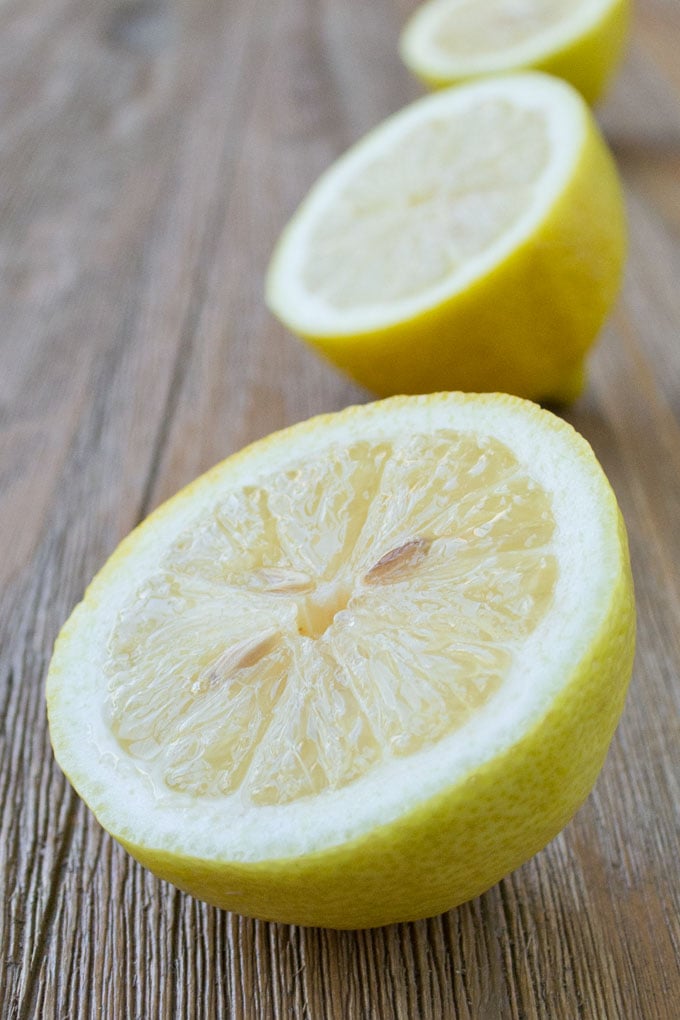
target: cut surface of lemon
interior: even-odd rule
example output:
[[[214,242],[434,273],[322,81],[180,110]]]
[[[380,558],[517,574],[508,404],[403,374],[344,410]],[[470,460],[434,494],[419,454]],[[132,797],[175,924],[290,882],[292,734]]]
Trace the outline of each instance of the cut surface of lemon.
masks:
[[[532,68],[548,72],[569,81],[592,103],[600,97],[622,56],[630,14],[630,0],[430,0],[418,7],[402,33],[400,51],[407,66],[430,86],[441,87],[479,76]]]
[[[515,397],[447,395],[389,400],[307,422],[258,442],[219,465],[164,505],[124,541],[91,585],[58,639],[46,686],[51,736],[58,762],[107,830],[154,872],[207,901],[254,916],[304,924],[357,927],[427,916],[479,893],[544,845],[566,823],[593,785],[621,710],[633,654],[633,606],[625,534],[614,497],[587,443],[555,416]]]
[[[473,83],[420,99],[376,128],[321,177],[288,225],[275,249],[267,277],[267,304],[283,322],[365,386],[383,395],[452,389],[509,392],[535,399],[570,400],[582,387],[584,354],[595,338],[619,288],[625,245],[623,206],[616,170],[585,103],[570,86],[543,74],[525,74]]]

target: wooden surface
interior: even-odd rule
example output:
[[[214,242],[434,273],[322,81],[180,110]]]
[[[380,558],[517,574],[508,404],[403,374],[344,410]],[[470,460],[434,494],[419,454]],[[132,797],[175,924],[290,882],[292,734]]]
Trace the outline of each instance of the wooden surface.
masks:
[[[127,531],[182,484],[249,440],[314,413],[369,399],[286,334],[262,308],[263,272],[279,229],[321,169],[370,126],[420,92],[395,56],[398,31],[412,0],[143,0],[5,0],[0,6],[0,519],[2,523],[0,674],[0,1015],[4,1018],[290,1017],[329,1018],[669,1018],[680,1016],[679,928],[680,466],[680,8],[676,0],[639,0],[629,59],[600,116],[626,182],[631,229],[631,250],[624,292],[592,361],[589,389],[567,415],[594,446],[618,494],[629,527],[639,609],[639,648],[630,700],[603,773],[592,796],[563,834],[533,860],[476,901],[426,922],[361,933],[309,930],[259,923],[208,908],[149,876],[104,834],[64,780],[49,751],[42,687],[54,637],[94,572]]]

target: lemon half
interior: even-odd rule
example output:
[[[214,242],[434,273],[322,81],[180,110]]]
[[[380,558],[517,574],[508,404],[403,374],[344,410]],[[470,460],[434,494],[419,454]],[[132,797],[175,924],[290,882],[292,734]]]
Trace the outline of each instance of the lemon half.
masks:
[[[423,98],[378,126],[320,178],[285,230],[274,252],[267,278],[267,304],[286,325],[365,386],[381,395],[448,390],[503,391],[538,400],[569,401],[583,386],[585,353],[594,341],[618,290],[624,257],[625,231],[622,198],[615,166],[583,99],[567,84],[542,74],[525,74],[473,83]]]
[[[430,0],[418,8],[402,33],[400,48],[403,59],[410,69],[430,86],[440,87],[479,76],[532,68],[548,72],[570,81],[591,103],[599,99],[622,57],[630,15],[630,0]]]
[[[92,583],[58,638],[47,682],[50,732],[56,758],[107,831],[156,874],[212,904],[262,918],[343,928],[371,926],[432,915],[478,894],[545,845],[565,824],[592,788],[621,711],[632,662],[634,610],[625,532],[615,498],[587,443],[557,417],[515,397],[448,394],[390,400],[311,420],[258,442],[222,463],[165,504],[124,541]]]

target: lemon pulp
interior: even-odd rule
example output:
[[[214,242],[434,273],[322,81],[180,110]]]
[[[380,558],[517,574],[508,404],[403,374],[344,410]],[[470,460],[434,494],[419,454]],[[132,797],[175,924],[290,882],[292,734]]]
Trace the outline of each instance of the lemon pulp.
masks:
[[[551,159],[546,110],[525,108],[494,96],[482,97],[454,119],[436,116],[413,126],[348,181],[312,231],[301,271],[307,289],[339,312],[417,298],[445,281],[509,232],[525,215]]]
[[[498,438],[441,428],[433,434],[340,443],[224,496],[183,531],[163,554],[156,572],[144,580],[119,611],[108,642],[106,720],[121,750],[161,789],[216,798],[236,792],[253,805],[277,805],[345,786],[391,758],[412,755],[457,729],[500,688],[516,652],[551,606],[558,568],[551,547],[555,524],[549,496]]]

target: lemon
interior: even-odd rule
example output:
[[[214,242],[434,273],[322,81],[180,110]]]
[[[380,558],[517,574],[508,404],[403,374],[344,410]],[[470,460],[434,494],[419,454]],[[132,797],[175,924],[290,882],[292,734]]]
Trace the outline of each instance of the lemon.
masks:
[[[613,494],[587,443],[564,422],[536,405],[505,395],[446,394],[388,400],[311,420],[256,443],[222,463],[165,504],[124,541],[90,586],[58,638],[47,682],[50,733],[57,761],[106,829],[151,871],[210,903],[257,917],[317,926],[365,927],[435,914],[483,891],[546,844],[562,828],[587,795],[601,766],[624,701],[633,652],[634,609],[625,531]]]
[[[438,87],[489,74],[533,68],[564,78],[577,88],[589,102],[595,102],[602,94],[621,58],[627,33],[630,11],[630,0],[429,0],[417,9],[402,34],[400,46],[402,57],[409,68],[430,86]]]
[[[449,390],[505,391],[536,400],[563,402],[575,398],[584,384],[584,355],[594,340],[618,291],[625,249],[624,213],[617,172],[586,105],[569,85],[544,75],[532,73],[472,83],[423,98],[381,124],[322,176],[284,231],[272,258],[266,283],[269,308],[289,327],[361,383],[381,395]]]

